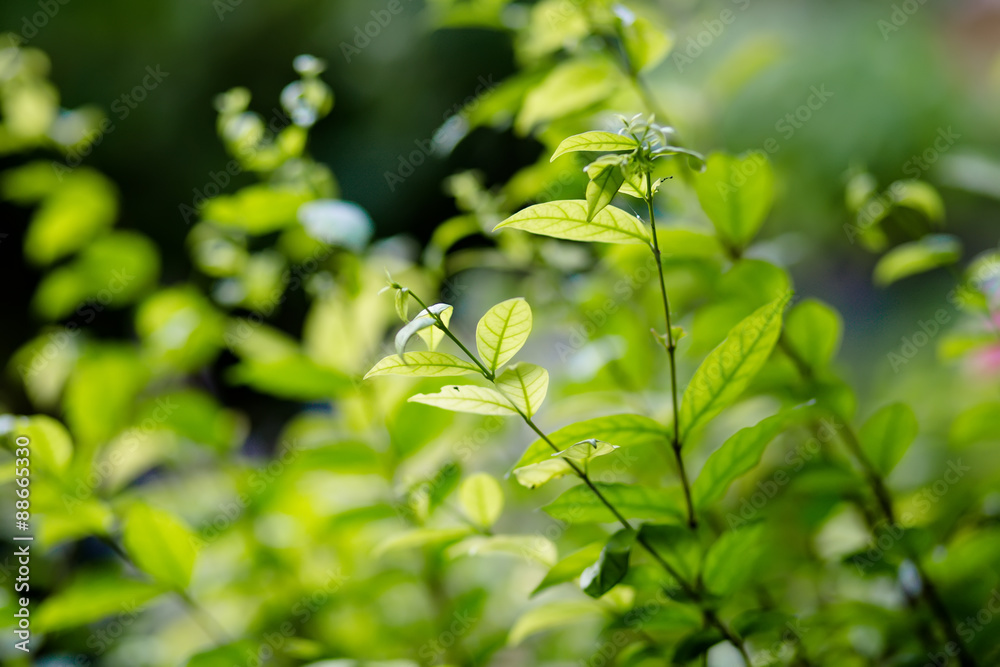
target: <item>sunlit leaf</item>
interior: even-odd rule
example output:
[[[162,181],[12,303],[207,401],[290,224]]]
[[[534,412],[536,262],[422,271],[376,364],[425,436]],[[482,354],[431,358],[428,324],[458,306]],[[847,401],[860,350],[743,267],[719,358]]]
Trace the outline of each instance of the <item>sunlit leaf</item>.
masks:
[[[366,378],[384,375],[397,375],[419,377],[429,377],[456,376],[470,374],[477,374],[481,371],[473,364],[448,353],[412,351],[406,353],[401,357],[397,355],[388,356],[379,361],[365,376]]]
[[[625,179],[624,173],[620,165],[613,164],[604,166],[592,174],[586,190],[587,214],[587,221],[593,221],[595,215],[609,205],[618,192]]]
[[[510,416],[518,414],[511,403],[504,395],[493,389],[471,385],[445,386],[440,392],[433,394],[418,394],[411,397],[410,402],[420,403],[452,411],[478,414]]]
[[[612,62],[602,59],[585,60],[574,58],[557,65],[545,78],[527,93],[515,123],[517,131],[525,135],[537,125],[581,111],[607,98],[619,84],[620,76]]]
[[[880,259],[874,270],[874,280],[876,284],[884,286],[914,275],[953,264],[960,259],[962,251],[961,243],[955,236],[939,234],[926,236],[918,240],[902,244],[892,249]]]
[[[734,328],[720,345],[712,351],[697,370],[684,393],[679,417],[682,440],[702,426],[739,398],[749,383],[766,362],[781,332],[783,310],[791,295],[786,295],[757,310]]]
[[[176,589],[184,589],[189,585],[196,558],[195,537],[192,531],[178,519],[169,513],[137,502],[126,515],[123,539],[124,548],[138,567],[159,582]]]
[[[586,200],[566,200],[533,205],[511,216],[496,226],[495,230],[509,227],[545,236],[577,241],[613,243],[650,243],[650,238],[648,231],[639,218],[613,206],[608,206],[597,213],[592,220],[588,220],[588,206]]]
[[[643,415],[625,414],[619,414],[593,418],[574,423],[559,429],[548,436],[559,452],[578,443],[592,439],[609,443],[621,448],[666,442],[669,437],[669,431],[659,422]],[[554,451],[543,439],[537,439],[525,452],[514,467],[518,467],[550,460]]]
[[[532,314],[530,306],[523,298],[513,298],[500,303],[490,309],[479,321],[476,331],[476,343],[481,360],[490,371],[494,372],[506,363],[523,347],[532,329]]]
[[[549,375],[547,370],[536,365],[522,362],[506,370],[496,379],[495,384],[498,390],[512,402],[518,409],[529,417],[535,414],[545,399],[549,382]]]
[[[631,151],[639,146],[632,137],[603,131],[590,131],[568,137],[561,142],[552,156],[550,162],[567,153],[577,151],[611,152],[616,151]]]

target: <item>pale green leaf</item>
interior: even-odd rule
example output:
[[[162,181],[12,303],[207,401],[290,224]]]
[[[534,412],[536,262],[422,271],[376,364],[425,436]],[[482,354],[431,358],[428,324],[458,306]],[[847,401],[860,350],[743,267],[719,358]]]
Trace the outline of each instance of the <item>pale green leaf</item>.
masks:
[[[916,416],[910,407],[901,403],[894,403],[881,408],[866,421],[859,431],[858,437],[863,450],[876,469],[883,475],[888,475],[903,456],[916,437],[919,428]]]
[[[138,567],[159,582],[175,589],[184,589],[189,585],[197,554],[195,536],[191,530],[172,514],[137,502],[127,513],[123,534],[123,547]]]
[[[425,343],[430,351],[435,351],[445,337],[444,331],[438,327],[430,327],[420,329],[417,334]],[[449,325],[453,314],[453,307],[449,305],[446,308],[436,310],[439,317],[446,327]],[[435,307],[431,306],[429,310],[433,310]]]
[[[502,488],[495,478],[485,473],[477,473],[466,479],[459,488],[459,500],[467,517],[482,528],[490,528],[501,515],[504,503],[504,498]]]
[[[397,355],[393,355],[383,358],[365,375],[365,379],[376,376],[387,375],[397,375],[419,377],[431,377],[454,376],[480,373],[479,368],[473,364],[448,353],[412,351],[406,353],[401,357]]]
[[[470,385],[462,386],[445,386],[440,392],[433,394],[418,394],[409,398],[410,402],[420,403],[452,411],[478,414],[511,416],[518,413],[504,395],[493,389]]]
[[[549,382],[549,372],[540,366],[521,362],[503,372],[495,381],[496,388],[513,403],[518,409],[529,417],[534,415],[545,399]]]
[[[546,236],[575,241],[615,243],[650,243],[650,238],[648,231],[639,218],[613,206],[608,206],[600,211],[589,222],[587,213],[588,207],[586,200],[566,200],[533,205],[518,212],[497,225],[493,231],[508,227]]]
[[[413,320],[400,329],[395,338],[395,347],[398,355],[402,355],[409,340],[415,335],[422,330],[437,326],[437,320],[433,315],[439,315],[445,311],[449,311],[453,308],[447,304],[439,303],[422,310],[415,316]],[[431,341],[436,343],[436,339],[432,338],[425,338],[425,341]]]
[[[557,551],[555,544],[548,539],[538,534],[532,535],[479,535],[471,536],[449,547],[446,555],[451,558],[456,558],[460,556],[478,556],[496,554],[513,555],[551,567],[556,563]]]
[[[669,431],[662,424],[648,417],[632,414],[619,414],[593,418],[571,424],[549,434],[549,439],[560,452],[577,443],[592,439],[609,443],[621,448],[666,442],[669,437]],[[541,438],[531,444],[514,467],[519,467],[550,460],[554,450]]]
[[[762,307],[738,324],[721,344],[713,350],[696,371],[684,393],[679,417],[682,441],[686,441],[688,436],[717,415],[739,398],[749,383],[766,362],[781,333],[783,310],[791,295],[786,295]]]
[[[532,329],[532,314],[530,306],[523,298],[515,298],[504,301],[490,309],[479,321],[476,332],[476,341],[479,354],[486,367],[493,373],[508,361],[523,347]]]
[[[592,175],[586,189],[587,215],[587,220],[592,221],[597,213],[609,205],[618,192],[626,177],[620,165],[607,165]]]
[[[874,271],[874,280],[876,284],[886,286],[904,278],[953,264],[961,258],[962,249],[960,241],[952,235],[938,234],[926,236],[918,240],[902,244],[892,249],[879,260]]]
[[[564,459],[557,459],[538,462],[517,468],[513,472],[519,484],[528,488],[536,488],[552,480],[564,476],[573,472],[569,464]]]
[[[596,604],[585,604],[578,601],[555,601],[531,609],[520,616],[511,629],[508,639],[508,645],[516,646],[529,636],[545,631],[577,624],[582,620],[602,617],[605,613],[603,609]]]
[[[441,547],[456,542],[469,535],[473,531],[468,527],[459,527],[455,528],[443,528],[439,529],[421,528],[394,534],[376,546],[372,553],[376,558],[390,552],[408,549],[431,547]]]
[[[35,629],[41,633],[48,633],[89,624],[111,616],[132,617],[145,603],[164,592],[164,588],[151,583],[129,579],[110,573],[90,573],[78,577],[66,587],[45,598],[39,606],[34,617]]]
[[[631,151],[639,146],[632,137],[602,131],[589,131],[569,137],[561,142],[552,156],[550,162],[569,152],[580,151],[609,152],[614,151]]]

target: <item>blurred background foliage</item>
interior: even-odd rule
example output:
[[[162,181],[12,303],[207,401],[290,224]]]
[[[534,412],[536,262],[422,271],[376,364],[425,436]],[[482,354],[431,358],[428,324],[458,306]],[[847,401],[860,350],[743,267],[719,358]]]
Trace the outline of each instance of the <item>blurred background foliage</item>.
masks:
[[[945,228],[962,241],[965,260],[996,247],[1000,185],[999,60],[1000,7],[987,1],[929,2],[900,20],[891,2],[629,2],[631,9],[674,40],[647,39],[646,92],[627,86],[579,15],[586,2],[509,3],[492,0],[400,0],[401,11],[365,43],[360,31],[389,3],[352,2],[5,3],[0,22],[27,49],[3,51],[0,149],[5,297],[3,413],[36,414],[25,427],[42,443],[35,511],[46,515],[41,542],[54,556],[37,570],[41,592],[60,602],[35,619],[51,636],[42,649],[46,664],[180,665],[201,649],[196,665],[248,664],[268,631],[284,636],[279,665],[339,655],[430,664],[500,660],[510,664],[591,656],[599,619],[619,619],[633,600],[610,598],[566,613],[594,624],[524,648],[505,648],[517,612],[539,576],[521,560],[486,569],[478,561],[435,552],[416,567],[404,553],[370,554],[399,523],[420,525],[443,510],[466,468],[503,473],[524,449],[523,432],[501,441],[499,422],[438,413],[404,402],[414,388],[355,382],[380,355],[394,317],[390,298],[377,295],[385,270],[426,295],[440,291],[466,329],[486,306],[520,292],[537,308],[535,353],[562,379],[548,416],[551,424],[662,401],[663,379],[642,348],[656,296],[634,269],[645,261],[627,247],[595,256],[573,245],[480,233],[528,202],[580,196],[586,179],[573,161],[549,164],[548,155],[562,137],[653,103],[693,149],[770,152],[776,203],[741,270],[723,274],[724,255],[712,238],[679,234],[669,273],[679,312],[695,314],[685,364],[709,351],[762,293],[787,288],[828,301],[843,314],[844,348],[837,367],[856,383],[858,399],[843,398],[848,420],[870,400],[908,399],[927,433],[895,480],[910,490],[933,478],[940,439],[964,446],[994,440],[989,404],[996,397],[995,352],[966,357],[983,332],[938,339],[900,369],[887,358],[942,308],[950,328],[962,318],[949,295],[957,276],[937,270],[883,287],[872,286],[873,270],[886,245],[900,243],[915,210],[920,234]],[[902,179],[921,179],[937,190],[913,189],[884,242],[852,232],[872,196]],[[860,602],[837,611],[862,618],[880,634],[851,640],[873,655],[905,633],[902,622]],[[995,523],[996,497],[958,492],[926,523],[941,532],[971,504]],[[997,547],[993,534],[968,542],[951,585],[981,575]],[[667,189],[662,202],[673,224],[704,230],[705,219],[691,193]],[[221,636],[182,593],[140,614],[134,609],[166,591],[194,590],[225,627]],[[822,493],[803,518],[777,514],[805,534],[829,518],[836,501]],[[542,515],[515,510],[499,525],[523,534],[551,529]],[[637,280],[613,320],[593,321],[624,276]],[[186,543],[194,533],[201,553],[158,557],[151,534]],[[131,558],[153,581],[126,576],[108,544],[120,533]],[[569,529],[559,555],[590,544],[602,531],[590,526]],[[580,66],[541,94],[543,75],[557,62]],[[538,497],[505,482],[510,505],[537,508]],[[985,486],[997,480],[988,453],[976,452]],[[755,403],[721,428],[734,428],[767,410]],[[668,636],[691,626],[690,618],[671,618],[660,629]],[[463,655],[432,642],[461,635]],[[955,427],[950,417],[967,407],[980,410]],[[665,473],[662,462],[646,457],[650,478]],[[973,611],[981,601],[971,592],[959,602]],[[80,140],[86,127],[103,128],[90,143]],[[934,250],[956,260],[947,241]],[[41,368],[25,382],[18,368]]]

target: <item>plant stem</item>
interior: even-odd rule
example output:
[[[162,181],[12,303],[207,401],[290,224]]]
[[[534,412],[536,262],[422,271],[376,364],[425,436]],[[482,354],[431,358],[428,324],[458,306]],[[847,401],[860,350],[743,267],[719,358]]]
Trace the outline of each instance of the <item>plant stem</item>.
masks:
[[[958,647],[958,661],[964,667],[976,667],[976,662],[958,632],[953,619],[934,582],[924,568],[919,555],[905,540],[903,546],[907,556],[913,563],[921,580],[921,595],[947,638]],[[897,524],[891,494],[882,476],[865,453],[857,435],[852,427],[845,422],[841,440],[863,470],[881,513],[891,526]],[[805,380],[810,381],[815,377],[812,368],[795,351],[783,336],[779,340],[779,345],[784,353],[790,358]]]
[[[682,577],[678,571],[666,560],[646,538],[637,531],[636,540],[650,555],[677,583],[686,595],[700,606],[704,600],[699,591]],[[574,462],[568,459],[564,459],[574,473],[590,490],[624,528],[634,530],[631,524],[593,482],[587,473]],[[748,667],[752,664],[742,640],[719,619],[713,611],[702,608],[702,613],[706,621],[718,630],[723,637],[737,648]],[[487,370],[457,338],[439,316],[432,314],[442,331],[457,344],[466,355],[479,366],[484,378],[492,382],[495,376]],[[525,424],[555,452],[561,451],[557,446],[534,422],[529,416],[517,407],[511,405]],[[409,294],[426,310],[427,306],[411,290]]]
[[[426,305],[416,294],[407,289],[407,293],[414,298],[421,307],[437,322],[438,326],[477,366],[486,379],[492,382],[495,378],[494,373],[487,369],[471,351],[451,332],[449,327],[445,324],[439,315],[428,310]]]
[[[690,485],[683,460],[679,426],[679,405],[676,363],[676,342],[673,335],[668,295],[666,289],[661,257],[656,231],[652,186],[652,172],[646,174],[647,186],[646,200],[651,229],[652,242],[650,246],[657,264],[659,283],[665,319],[667,344],[666,348],[669,358],[671,389],[673,430],[671,445],[684,492],[688,518],[688,524],[691,529],[697,529],[697,521],[691,495]]]

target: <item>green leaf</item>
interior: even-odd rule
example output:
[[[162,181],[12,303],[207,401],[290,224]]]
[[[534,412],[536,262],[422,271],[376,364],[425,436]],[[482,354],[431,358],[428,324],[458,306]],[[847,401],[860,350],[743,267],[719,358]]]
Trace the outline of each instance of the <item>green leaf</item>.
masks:
[[[904,278],[952,264],[960,259],[962,251],[961,243],[956,236],[942,234],[926,236],[918,240],[902,244],[892,249],[881,258],[874,269],[874,280],[877,285],[886,286]]]
[[[653,68],[665,58],[673,46],[674,40],[668,33],[655,26],[652,22],[645,18],[639,17],[627,24],[622,26],[625,50],[632,68],[638,72]]]
[[[783,309],[791,296],[786,295],[762,307],[738,324],[721,344],[713,350],[697,370],[684,393],[679,417],[682,442],[686,442],[688,436],[713,418],[739,398],[749,383],[766,362],[781,332]]]
[[[861,428],[858,435],[862,449],[876,469],[883,475],[888,475],[903,456],[916,437],[919,429],[916,416],[910,407],[901,403],[895,403],[883,407],[870,417]]]
[[[459,488],[459,500],[467,517],[482,528],[490,528],[501,515],[504,503],[503,492],[500,485],[495,478],[485,473],[478,473],[466,479]]]
[[[711,547],[706,555],[703,573],[703,580],[706,586],[712,593],[724,597],[729,597],[748,581],[755,572],[765,553],[764,524],[757,523],[735,531],[724,533]]]
[[[831,307],[815,299],[806,299],[791,308],[786,319],[785,328],[785,338],[799,357],[812,369],[821,369],[827,366],[835,355],[840,345],[843,325],[840,315]]]
[[[518,645],[526,638],[537,633],[576,624],[582,620],[605,615],[603,609],[595,604],[585,604],[578,601],[556,601],[539,606],[529,610],[520,616],[511,629],[508,639],[508,644],[512,646]]]
[[[89,572],[78,576],[68,586],[43,600],[34,617],[36,631],[43,633],[49,633],[87,624],[115,615],[132,618],[142,605],[165,591],[161,586],[125,578],[115,574]]]
[[[31,467],[43,471],[58,475],[66,469],[73,455],[73,443],[68,432],[61,422],[46,415],[36,415],[29,417],[14,417],[10,415],[4,415],[0,421],[0,428],[10,428],[1,434],[8,437],[7,447],[12,451],[21,445],[16,444],[16,439],[23,436],[29,439],[28,449]]]
[[[944,203],[941,196],[935,188],[924,181],[911,180],[895,181],[890,187],[889,191],[895,204],[899,206],[903,206],[922,213],[931,223],[940,224],[944,221],[945,213]]]
[[[683,497],[680,488],[655,489],[620,483],[593,483],[596,487],[625,519],[644,519],[682,523],[685,519],[685,514]],[[543,508],[553,518],[570,523],[612,523],[618,520],[587,485],[578,485],[569,489]]]
[[[617,414],[588,419],[565,426],[550,434],[549,438],[558,450],[564,450],[577,443],[592,439],[607,442],[621,448],[660,443],[669,438],[669,431],[657,421],[643,415],[627,414]],[[550,460],[554,450],[541,438],[531,444],[514,467],[519,467]]]
[[[430,351],[434,351],[446,336],[443,330],[438,327],[429,327],[418,330],[417,334],[425,343]],[[436,311],[439,317],[446,327],[449,325],[453,312],[453,307],[449,305]],[[432,306],[427,310],[432,310],[436,307]]]
[[[159,582],[176,589],[184,589],[189,585],[196,559],[195,536],[190,529],[170,513],[137,502],[127,513],[123,534],[123,544],[126,551],[138,567]]]
[[[615,90],[621,79],[621,74],[609,60],[572,58],[554,67],[545,78],[528,92],[515,122],[515,128],[519,134],[528,134],[536,125],[561,118],[584,110],[604,100]]]
[[[763,152],[753,151],[737,156],[721,153],[710,154],[706,162],[706,170],[695,177],[695,187],[701,206],[722,237],[729,244],[740,250],[750,243],[759,230],[772,205],[774,196],[774,177],[769,161]]]
[[[676,665],[688,664],[707,652],[713,646],[723,641],[724,638],[716,628],[704,628],[695,631],[681,639],[676,646],[672,661]]]
[[[571,554],[560,560],[553,566],[531,594],[533,596],[550,587],[571,581],[579,576],[584,570],[595,562],[601,554],[603,546],[596,542]]]
[[[541,405],[546,397],[549,381],[548,371],[534,364],[520,363],[508,369],[497,378],[495,382],[497,389],[513,403],[518,409],[529,417],[533,416]]]
[[[227,370],[226,378],[233,384],[246,385],[260,392],[274,396],[294,400],[324,400],[339,395],[353,386],[351,379],[337,371],[319,364],[304,354],[295,354],[289,356],[273,359],[247,359]]]
[[[397,375],[419,377],[431,377],[454,376],[480,373],[479,368],[473,364],[448,353],[415,351],[406,353],[402,356],[394,355],[383,358],[365,375],[365,379],[372,377],[386,375]]]
[[[518,483],[530,489],[536,488],[552,480],[564,476],[573,472],[569,464],[564,459],[551,459],[517,468],[513,472]]]
[[[462,539],[471,533],[471,528],[464,527],[435,529],[422,528],[394,534],[376,546],[372,553],[376,558],[393,551],[416,548],[433,547],[442,547]]]
[[[450,558],[456,558],[460,556],[477,556],[493,554],[512,555],[521,557],[529,561],[534,561],[548,567],[555,565],[557,554],[557,548],[549,539],[537,534],[532,535],[473,535],[449,547],[446,554]]]
[[[278,187],[268,184],[258,184],[245,187],[232,195],[225,195],[214,198],[205,203],[202,212],[202,218],[220,226],[233,228],[254,235],[268,234],[298,223],[298,209],[313,198],[309,191],[288,186]]]
[[[433,394],[418,394],[409,398],[410,402],[420,403],[452,411],[478,414],[510,416],[518,414],[508,399],[504,395],[493,389],[471,385],[463,386],[445,386],[440,392]]]
[[[958,447],[964,447],[982,441],[1000,441],[1000,402],[989,402],[978,405],[963,412],[953,421],[949,434],[949,444]]]
[[[569,152],[580,151],[609,152],[616,151],[631,151],[638,147],[637,142],[631,137],[603,131],[590,131],[568,137],[561,142],[549,161],[554,161],[559,157]]]
[[[532,314],[530,306],[523,298],[513,298],[500,303],[490,309],[480,320],[477,326],[476,337],[477,348],[481,359],[489,370],[494,372],[508,361],[523,347],[532,329]]]
[[[407,344],[412,337],[421,331],[437,325],[437,320],[433,315],[442,313],[453,308],[447,304],[439,303],[420,311],[412,320],[399,330],[395,338],[395,347],[398,355],[403,355]],[[427,340],[435,341],[433,338]]]
[[[565,449],[551,455],[552,456],[571,460],[579,462],[586,463],[595,458],[609,454],[616,450],[618,446],[592,438],[587,440],[576,443]]]
[[[590,179],[586,189],[587,215],[587,222],[593,221],[595,215],[609,205],[618,192],[625,180],[625,176],[621,166],[616,164],[604,166],[591,175],[589,171]]]
[[[628,572],[631,549],[637,537],[636,531],[631,529],[622,529],[613,534],[604,547],[595,563],[582,572],[580,579],[581,589],[590,597],[599,598],[609,591],[623,579]]]
[[[695,505],[700,508],[708,506],[723,497],[732,482],[756,467],[769,443],[791,424],[808,418],[812,411],[805,408],[798,408],[793,410],[784,411],[763,420],[752,426],[741,429],[728,439],[716,450],[709,457],[692,486],[692,498]]]
[[[587,242],[622,243],[650,243],[650,238],[648,231],[639,218],[613,206],[608,206],[596,214],[591,221],[587,219],[588,203],[584,200],[566,200],[533,205],[509,217],[495,227],[493,231],[508,227],[555,238]]]

